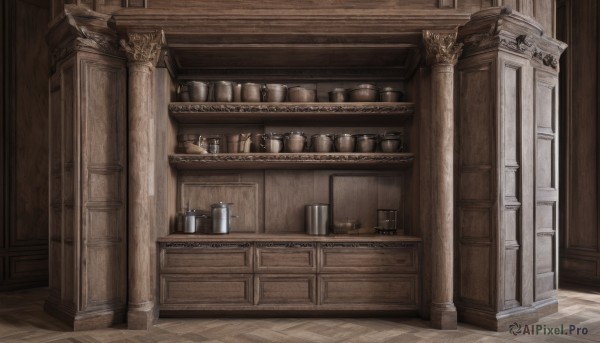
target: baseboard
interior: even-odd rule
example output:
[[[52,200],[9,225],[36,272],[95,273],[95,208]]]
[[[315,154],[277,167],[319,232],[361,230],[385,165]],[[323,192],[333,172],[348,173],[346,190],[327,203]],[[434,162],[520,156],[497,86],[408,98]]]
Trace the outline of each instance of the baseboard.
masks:
[[[107,328],[117,324],[125,322],[125,309],[123,308],[106,310],[107,309],[92,311],[80,312],[76,312],[73,308],[62,306],[51,301],[46,301],[44,305],[44,310],[49,314],[65,323],[74,331],[91,330],[96,329]]]
[[[502,332],[509,330],[511,324],[516,323],[522,325],[527,325],[536,323],[543,317],[558,312],[558,302],[555,298],[538,302],[528,307],[520,307],[496,313],[491,311],[472,308],[458,307],[458,320],[461,322],[475,325],[489,330]]]

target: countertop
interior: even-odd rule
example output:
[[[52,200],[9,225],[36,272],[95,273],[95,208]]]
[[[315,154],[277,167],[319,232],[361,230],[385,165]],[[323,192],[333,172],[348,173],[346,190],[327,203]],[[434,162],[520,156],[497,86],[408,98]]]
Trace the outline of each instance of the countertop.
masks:
[[[280,233],[276,234],[262,233],[231,233],[222,235],[200,234],[173,234],[158,238],[157,242],[235,242],[263,242],[267,241],[272,242],[362,242],[421,242],[422,238],[413,236],[393,235],[388,236],[384,235],[362,234],[364,235],[336,234],[321,236],[302,234],[290,234]]]

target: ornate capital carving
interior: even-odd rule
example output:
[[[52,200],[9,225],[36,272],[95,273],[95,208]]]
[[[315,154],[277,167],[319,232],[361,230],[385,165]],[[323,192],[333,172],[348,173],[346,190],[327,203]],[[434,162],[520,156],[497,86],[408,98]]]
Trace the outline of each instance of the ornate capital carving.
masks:
[[[160,55],[161,50],[164,44],[164,33],[161,29],[160,31],[148,32],[143,33],[137,32],[127,34],[127,40],[123,39],[120,42],[121,46],[130,62],[139,62],[156,64]]]
[[[437,32],[426,30],[422,32],[427,55],[427,62],[432,65],[439,64],[448,64],[455,65],[462,51],[462,43],[456,43],[457,36],[457,32]]]

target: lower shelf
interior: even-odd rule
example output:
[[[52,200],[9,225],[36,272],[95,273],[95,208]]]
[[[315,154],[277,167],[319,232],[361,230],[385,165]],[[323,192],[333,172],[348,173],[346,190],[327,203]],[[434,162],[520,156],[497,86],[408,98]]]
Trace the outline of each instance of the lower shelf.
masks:
[[[209,169],[325,169],[395,169],[408,167],[413,164],[414,154],[409,153],[224,153],[220,154],[205,154],[201,155],[185,154],[169,155],[169,165],[181,170]]]

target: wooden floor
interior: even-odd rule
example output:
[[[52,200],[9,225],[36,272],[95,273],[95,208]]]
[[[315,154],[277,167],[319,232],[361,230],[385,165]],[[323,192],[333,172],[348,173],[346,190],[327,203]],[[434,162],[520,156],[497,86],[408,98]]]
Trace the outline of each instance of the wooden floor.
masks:
[[[0,293],[0,342],[266,342],[453,342],[600,342],[600,292],[560,290],[560,312],[543,319],[540,323],[549,327],[556,327],[574,325],[588,330],[587,335],[539,336],[515,335],[508,332],[499,333],[487,331],[468,325],[460,324],[458,331],[441,331],[430,329],[426,321],[411,318],[391,319],[347,319],[343,318],[329,319],[282,318],[270,319],[161,319],[150,331],[133,331],[125,329],[125,325],[103,330],[72,332],[63,324],[43,312],[42,305],[47,293],[46,289],[31,290]]]

